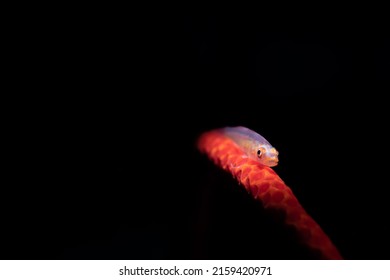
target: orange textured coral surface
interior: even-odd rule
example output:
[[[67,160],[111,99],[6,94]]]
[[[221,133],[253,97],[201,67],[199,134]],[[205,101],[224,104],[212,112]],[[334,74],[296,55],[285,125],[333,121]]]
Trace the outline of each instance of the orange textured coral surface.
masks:
[[[283,181],[271,168],[260,164],[253,160],[244,157],[244,154],[234,142],[225,136],[212,130],[201,135],[198,140],[198,147],[200,151],[204,153],[216,164],[225,170],[229,171],[237,181],[245,187],[247,191],[251,193],[254,198],[261,201],[265,209],[273,209],[281,211],[285,214],[285,223],[293,227],[296,231],[301,241],[311,249],[317,251],[322,259],[342,259],[341,255],[328,237],[320,227],[306,212],[300,204],[289,187]]]

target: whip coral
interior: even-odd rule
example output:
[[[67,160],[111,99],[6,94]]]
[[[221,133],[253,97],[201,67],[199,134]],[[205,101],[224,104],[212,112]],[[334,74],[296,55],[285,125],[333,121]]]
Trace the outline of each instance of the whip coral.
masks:
[[[258,162],[246,156],[242,149],[228,137],[218,130],[214,130],[202,134],[199,138],[197,144],[199,150],[204,153],[217,165],[223,169],[231,173],[236,180],[256,199],[261,201],[263,207],[267,210],[276,210],[284,213],[284,223],[294,228],[301,242],[312,250],[317,251],[321,259],[343,259],[335,246],[317,223],[308,215],[295,196],[292,191],[276,173],[273,169]]]

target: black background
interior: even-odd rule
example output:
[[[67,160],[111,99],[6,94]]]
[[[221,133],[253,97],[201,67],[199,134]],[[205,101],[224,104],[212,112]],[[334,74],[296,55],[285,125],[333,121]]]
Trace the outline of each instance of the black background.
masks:
[[[285,229],[226,174],[220,171],[195,149],[196,138],[201,132],[218,127],[242,125],[259,132],[280,151],[280,164],[274,169],[293,191],[305,209],[327,233],[346,259],[389,259],[388,200],[387,158],[388,104],[389,39],[381,22],[351,22],[333,27],[325,22],[321,27],[299,29],[288,24],[277,32],[253,15],[237,15],[156,13],[137,17],[135,13],[124,17],[98,15],[92,19],[82,14],[77,20],[68,16],[52,25],[56,15],[35,25],[23,24],[17,48],[18,62],[15,67],[24,74],[13,83],[12,102],[4,104],[11,109],[5,120],[12,132],[2,135],[12,141],[3,148],[11,154],[4,171],[10,177],[3,184],[0,258],[8,259],[295,259],[312,257],[295,240],[292,233]]]

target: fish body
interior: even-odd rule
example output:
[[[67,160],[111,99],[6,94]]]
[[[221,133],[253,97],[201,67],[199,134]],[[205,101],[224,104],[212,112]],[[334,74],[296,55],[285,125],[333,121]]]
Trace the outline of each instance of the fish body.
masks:
[[[272,167],[278,165],[278,151],[262,136],[254,131],[242,126],[235,127],[226,127],[218,130],[223,134],[229,138],[238,145],[241,150],[250,158],[255,160],[264,165]]]

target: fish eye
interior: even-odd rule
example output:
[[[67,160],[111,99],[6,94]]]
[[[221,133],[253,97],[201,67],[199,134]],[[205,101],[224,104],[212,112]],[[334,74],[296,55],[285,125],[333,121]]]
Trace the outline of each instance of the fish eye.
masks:
[[[258,158],[260,158],[262,156],[262,152],[260,148],[259,150],[258,148],[257,153]]]

